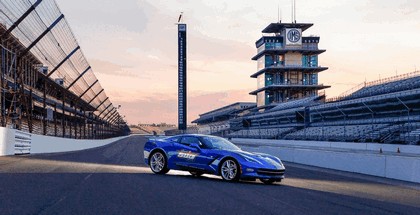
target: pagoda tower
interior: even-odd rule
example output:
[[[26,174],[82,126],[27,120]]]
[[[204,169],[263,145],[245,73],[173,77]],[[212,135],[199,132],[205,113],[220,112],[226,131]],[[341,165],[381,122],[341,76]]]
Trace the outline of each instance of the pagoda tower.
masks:
[[[318,91],[330,87],[319,83],[318,78],[319,73],[328,69],[327,67],[322,67],[318,65],[318,56],[327,50],[317,48],[321,37],[315,36],[302,36],[302,33],[314,25],[309,23],[271,23],[262,31],[263,35],[256,43],[257,54],[251,59],[257,61],[257,72],[250,76],[257,79],[257,90],[250,92],[251,95],[256,95],[257,99],[257,106],[261,109],[267,108],[274,105],[292,100],[318,95]]]

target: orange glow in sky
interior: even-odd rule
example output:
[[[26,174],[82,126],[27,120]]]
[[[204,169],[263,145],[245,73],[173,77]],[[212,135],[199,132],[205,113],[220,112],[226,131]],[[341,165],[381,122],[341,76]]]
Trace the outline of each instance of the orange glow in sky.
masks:
[[[145,123],[177,123],[177,28],[174,24],[177,20],[180,12],[184,11],[184,20],[188,25],[188,123],[197,118],[199,114],[238,101],[255,101],[255,97],[247,94],[256,88],[256,79],[248,77],[256,71],[256,63],[250,59],[256,54],[255,41],[261,37],[261,30],[270,23],[277,21],[279,4],[283,23],[291,21],[291,0],[273,0],[253,1],[249,0],[211,1],[185,0],[164,1],[156,0],[57,0],[58,4],[65,15],[94,71],[114,105],[122,104],[120,111],[130,124]],[[321,37],[319,47],[328,50],[319,57],[320,65],[330,68],[320,74],[318,82],[333,86],[325,91],[328,97],[336,96],[362,82],[416,71],[420,50],[420,1],[414,0],[399,1],[383,0],[297,0],[297,22],[314,23],[312,28],[304,32],[304,36],[317,35]]]

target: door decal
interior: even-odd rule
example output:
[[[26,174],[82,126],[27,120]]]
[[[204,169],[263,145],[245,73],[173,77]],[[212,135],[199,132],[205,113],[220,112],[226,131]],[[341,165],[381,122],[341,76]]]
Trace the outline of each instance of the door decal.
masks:
[[[198,154],[197,153],[193,153],[190,151],[177,151],[178,153],[177,157],[180,158],[182,158],[188,160],[194,160],[197,155],[198,157]]]

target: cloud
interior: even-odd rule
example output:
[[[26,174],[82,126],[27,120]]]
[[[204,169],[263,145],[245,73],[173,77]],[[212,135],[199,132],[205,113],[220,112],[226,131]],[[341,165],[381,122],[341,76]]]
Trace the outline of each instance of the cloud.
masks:
[[[407,0],[403,1],[385,0],[369,0],[364,5],[360,5],[359,8],[366,13],[365,17],[365,21],[369,22],[378,23],[394,23],[411,22],[413,19],[420,18],[420,2],[417,0]]]
[[[132,68],[126,67],[112,63],[112,62],[96,59],[90,59],[89,61],[92,67],[96,73],[106,74],[116,76],[138,77],[138,74],[128,71]]]
[[[185,0],[169,1],[141,0],[129,0],[122,2],[107,0],[76,0],[72,1],[58,0],[60,6],[73,29],[100,82],[113,102],[123,104],[129,123],[165,121],[175,123],[177,111],[177,33],[175,23],[180,12],[184,11],[185,21],[188,25],[188,63],[189,121],[194,120],[200,114],[237,101],[254,101],[256,98],[247,94],[256,88],[256,80],[248,77],[256,71],[256,63],[249,59],[256,53],[255,42],[261,35],[261,30],[277,18],[277,1],[271,0],[266,2],[233,0],[229,1],[218,0],[210,1]],[[389,74],[411,72],[420,46],[419,39],[420,2],[416,0],[397,1],[389,0],[372,0],[362,1],[340,0],[317,0],[298,4],[298,21],[315,23],[314,27],[305,32],[305,35],[316,34],[321,36],[320,48],[324,48],[328,51],[320,56],[320,64],[331,68],[320,74],[319,83],[334,84],[327,92],[336,95],[351,88],[351,84],[377,79],[379,73],[383,78]],[[284,22],[289,22],[290,2],[286,1],[282,6]]]
[[[419,11],[420,11],[420,2],[417,0],[406,0],[405,3],[403,3],[401,4],[399,9],[403,14],[408,15],[416,13]]]
[[[175,124],[177,123],[177,99],[176,95],[170,96],[166,94],[156,93],[148,96],[135,99],[128,101],[119,101],[118,99],[114,99],[116,104],[120,104],[123,106],[120,110],[123,115],[129,116],[127,119],[129,123],[133,124],[142,123],[152,123],[165,122]],[[188,123],[198,118],[200,114],[210,111],[217,108],[237,102],[254,102],[256,98],[247,94],[253,89],[248,89],[246,90],[234,90],[223,92],[205,93],[207,92],[193,92],[188,98],[188,111],[187,109],[188,117]]]
[[[110,27],[115,26],[121,27],[129,31],[138,32],[143,32],[146,28],[148,22],[148,18],[146,15],[146,10],[150,8],[143,1],[131,0],[118,1],[112,0],[83,0],[82,4],[77,3],[77,1],[69,1],[59,0],[60,7],[64,9],[64,13],[68,10],[78,10],[78,16],[72,17],[71,23],[82,23],[88,21],[89,24],[97,26],[106,26]]]

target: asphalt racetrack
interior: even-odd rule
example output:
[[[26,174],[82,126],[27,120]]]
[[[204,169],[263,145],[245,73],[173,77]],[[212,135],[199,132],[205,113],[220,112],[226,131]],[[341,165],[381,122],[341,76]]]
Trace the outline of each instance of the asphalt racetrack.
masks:
[[[155,175],[143,162],[143,148],[146,138],[141,136],[132,136],[103,147],[78,152],[36,155],[0,157],[0,214],[161,214],[420,214],[420,185],[409,183],[294,164],[286,163],[286,178],[280,183],[265,185],[259,182],[247,182],[231,183],[222,181],[220,177],[208,175],[201,177],[193,177],[187,172],[171,171],[166,175]]]

